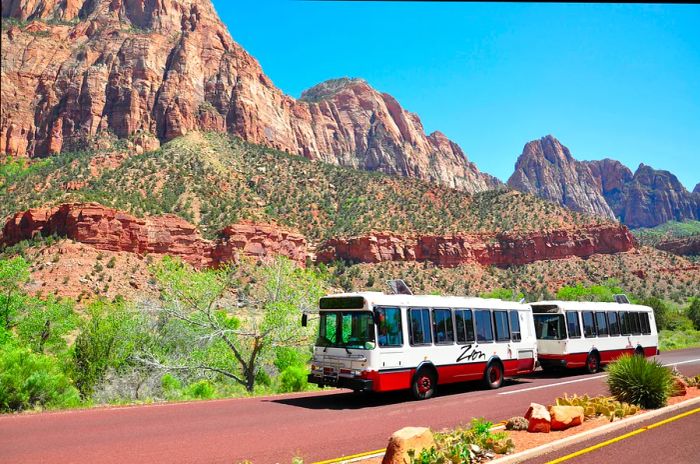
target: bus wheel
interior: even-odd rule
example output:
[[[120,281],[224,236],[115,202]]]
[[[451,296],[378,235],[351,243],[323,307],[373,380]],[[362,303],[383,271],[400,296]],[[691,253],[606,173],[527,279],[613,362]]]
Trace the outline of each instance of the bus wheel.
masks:
[[[485,372],[484,377],[484,382],[486,386],[490,389],[497,389],[501,387],[503,380],[503,370],[499,362],[491,362],[488,366]]]
[[[643,349],[641,347],[637,347],[634,354],[637,356],[645,357],[645,355]]]
[[[590,353],[587,358],[586,362],[586,366],[585,368],[588,373],[592,374],[598,372],[599,368],[600,368],[600,364],[598,356],[596,353]]]
[[[432,397],[435,392],[436,382],[436,376],[428,369],[422,369],[418,372],[417,372],[413,379],[411,388],[414,398],[418,400],[423,400]]]

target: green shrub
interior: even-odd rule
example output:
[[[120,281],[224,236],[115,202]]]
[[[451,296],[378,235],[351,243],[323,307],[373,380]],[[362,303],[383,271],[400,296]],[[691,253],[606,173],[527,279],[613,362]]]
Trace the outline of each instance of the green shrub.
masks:
[[[305,367],[298,366],[290,366],[281,372],[279,379],[280,384],[277,391],[284,393],[291,392],[297,392],[305,390],[308,384],[307,375],[308,373]]]
[[[9,342],[0,347],[0,412],[19,411],[39,407],[45,408],[72,407],[80,405],[80,397],[77,389],[73,387],[69,379],[61,370],[55,358],[48,356],[34,353],[29,349],[16,346]]]
[[[205,380],[201,380],[188,386],[187,391],[188,396],[199,399],[212,399],[215,395],[215,388],[209,381]]]
[[[646,409],[654,409],[664,406],[667,402],[672,386],[672,372],[655,360],[649,360],[640,356],[625,355],[609,365],[607,383],[611,393],[617,400],[637,405]]]
[[[700,331],[700,298],[693,298],[689,307],[687,311],[687,316],[691,321],[695,329]]]

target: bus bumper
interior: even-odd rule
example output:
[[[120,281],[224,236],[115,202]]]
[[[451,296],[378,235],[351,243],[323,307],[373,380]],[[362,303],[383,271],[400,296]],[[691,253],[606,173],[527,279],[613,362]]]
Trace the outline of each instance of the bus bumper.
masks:
[[[544,368],[552,367],[551,368],[567,368],[567,360],[564,358],[538,358],[538,364]]]
[[[351,389],[355,391],[373,391],[373,381],[368,379],[344,377],[326,376],[323,377],[312,374],[308,374],[308,382],[311,383],[316,384],[320,387],[328,386]]]

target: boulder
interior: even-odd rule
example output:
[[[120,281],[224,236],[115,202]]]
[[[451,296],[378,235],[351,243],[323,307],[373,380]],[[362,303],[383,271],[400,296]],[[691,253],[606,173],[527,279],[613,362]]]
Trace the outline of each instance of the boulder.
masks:
[[[551,429],[551,417],[549,412],[545,406],[535,403],[531,403],[524,417],[528,420],[528,432],[535,433],[549,433]]]
[[[411,463],[411,459],[409,455],[409,451],[414,450],[416,455],[425,449],[429,449],[435,446],[435,442],[432,433],[429,428],[423,427],[405,427],[394,433],[390,439],[383,459],[381,464],[407,464]]]
[[[688,386],[686,381],[680,377],[673,377],[673,384],[672,389],[671,396],[685,396],[687,392],[687,388]]]
[[[574,426],[577,426],[582,424],[584,420],[584,408],[580,406],[553,406],[548,409],[551,417],[551,430],[564,430]]]

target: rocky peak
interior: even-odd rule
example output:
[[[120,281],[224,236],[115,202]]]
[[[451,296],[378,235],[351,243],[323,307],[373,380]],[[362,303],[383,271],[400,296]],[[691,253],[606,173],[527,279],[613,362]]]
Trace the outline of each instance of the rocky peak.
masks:
[[[526,144],[516,163],[515,171],[508,181],[508,185],[523,192],[535,194],[545,199],[562,205],[574,210],[612,219],[616,217],[603,196],[600,186],[601,181],[594,176],[589,166],[574,159],[568,148],[561,144],[555,137],[549,135],[538,140],[532,141]]]
[[[631,170],[620,162],[612,159],[607,158],[602,160],[584,161],[591,171],[598,185],[604,196],[612,195],[623,190],[626,184],[632,180],[633,174]]]
[[[700,183],[698,183],[693,190],[693,193],[700,193]]]
[[[371,89],[365,79],[344,77],[342,78],[330,79],[314,86],[302,92],[301,96],[299,100],[309,102],[318,102],[324,99],[331,98],[341,91],[351,89],[356,86],[360,86],[365,90]]]

